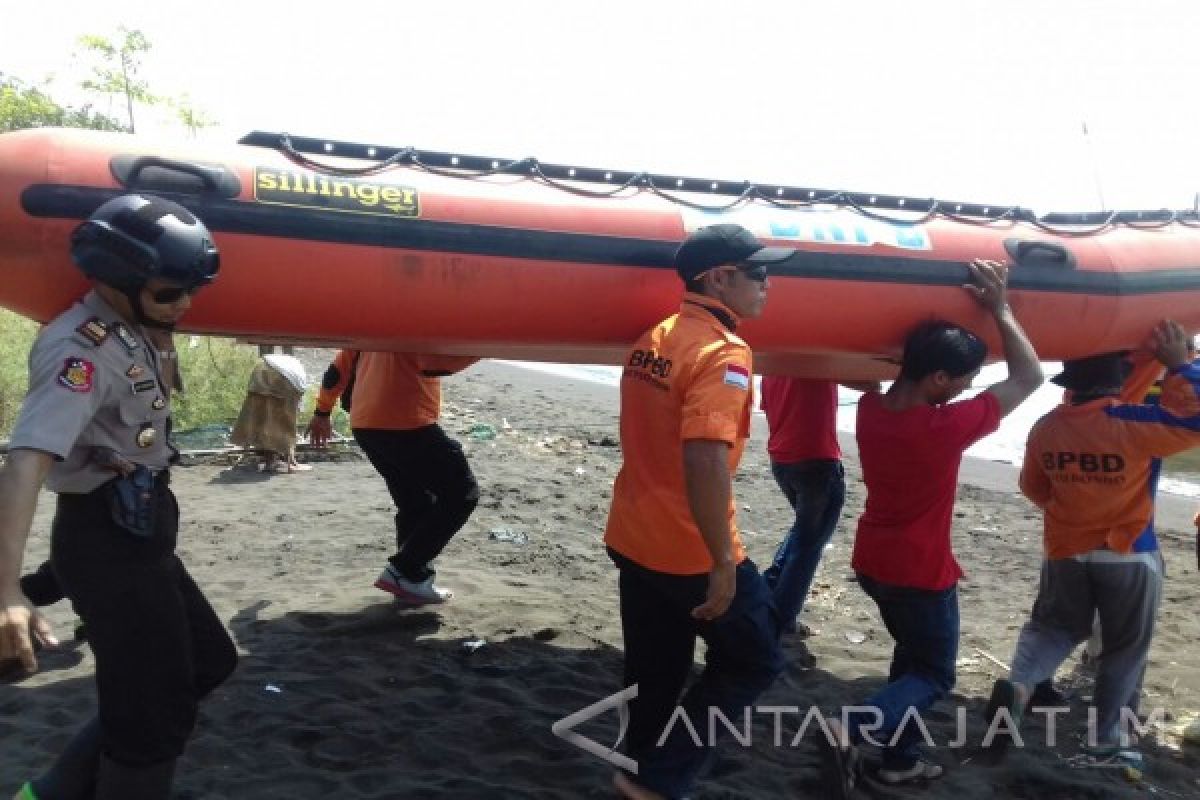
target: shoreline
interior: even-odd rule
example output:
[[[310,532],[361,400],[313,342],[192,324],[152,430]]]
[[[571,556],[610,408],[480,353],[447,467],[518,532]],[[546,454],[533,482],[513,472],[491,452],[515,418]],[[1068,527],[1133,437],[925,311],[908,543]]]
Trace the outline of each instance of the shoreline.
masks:
[[[504,370],[516,370],[530,376],[529,382],[538,384],[543,391],[552,390],[558,382],[576,384],[575,388],[567,390],[568,396],[587,396],[590,402],[595,404],[610,403],[615,435],[615,428],[619,405],[618,386],[535,368],[527,368],[514,363],[481,362],[475,369],[497,370],[497,377],[504,377]],[[988,490],[1020,494],[1017,483],[1020,469],[1011,463],[967,455],[963,458],[959,479],[960,484]],[[1195,531],[1193,519],[1200,506],[1200,499],[1159,492],[1156,505],[1156,525],[1167,535],[1191,536]],[[747,450],[758,446],[764,453],[767,432],[765,418],[756,413]],[[839,431],[838,436],[845,461],[858,465],[857,446],[853,433]]]

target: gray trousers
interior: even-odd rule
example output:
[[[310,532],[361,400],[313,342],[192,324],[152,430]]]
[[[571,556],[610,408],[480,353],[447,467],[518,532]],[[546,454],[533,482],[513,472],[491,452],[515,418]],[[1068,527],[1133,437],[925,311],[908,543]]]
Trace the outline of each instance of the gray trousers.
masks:
[[[1076,646],[1092,635],[1094,616],[1099,615],[1103,644],[1098,658],[1094,703],[1097,710],[1096,740],[1103,745],[1120,743],[1121,708],[1128,707],[1135,712],[1162,592],[1163,565],[1160,552],[1123,554],[1103,549],[1069,558],[1043,561],[1039,590],[1029,621],[1022,627],[1013,659],[1011,679],[1030,688],[1051,677]]]

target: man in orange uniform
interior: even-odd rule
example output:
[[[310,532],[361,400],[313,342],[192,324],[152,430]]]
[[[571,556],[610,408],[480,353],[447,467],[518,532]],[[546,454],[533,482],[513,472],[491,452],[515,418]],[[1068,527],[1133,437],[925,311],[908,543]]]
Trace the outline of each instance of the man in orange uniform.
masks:
[[[674,266],[686,285],[681,310],[642,335],[628,355],[621,382],[620,434],[624,463],[616,479],[604,542],[617,566],[625,653],[625,684],[639,688],[630,708],[625,753],[638,764],[636,775],[619,772],[613,782],[624,797],[644,800],[684,797],[710,754],[710,741],[696,742],[676,713],[677,702],[702,740],[708,732],[710,708],[736,721],[783,669],[778,617],[769,589],[745,552],[737,529],[731,483],[748,436],[753,397],[751,348],[734,332],[740,319],[758,317],[767,298],[767,265],[786,259],[795,251],[764,247],[740,225],[720,224],[700,229],[678,247]],[[696,636],[707,643],[707,665],[700,678],[679,701],[692,664]]]
[[[1094,703],[1098,710],[1093,754],[1126,756],[1122,709],[1133,706],[1145,666],[1161,594],[1162,562],[1158,550],[1140,551],[1137,545],[1153,522],[1154,486],[1162,458],[1200,445],[1200,363],[1189,363],[1189,339],[1178,324],[1166,320],[1153,330],[1150,348],[1167,371],[1159,404],[1121,403],[1122,355],[1117,353],[1065,362],[1063,374],[1054,380],[1071,391],[1071,399],[1042,418],[1031,430],[1020,480],[1021,491],[1043,510],[1045,555],[1039,591],[1029,620],[1020,633],[1009,679],[996,681],[988,707],[989,721],[1003,707],[1018,721],[1032,687],[1049,677],[1077,644],[1091,635],[1094,615],[1099,613],[1104,645],[1098,659]]]
[[[445,433],[438,423],[441,409],[441,377],[460,371],[476,362],[476,358],[436,356],[408,353],[340,351],[326,371],[309,428],[310,440],[322,447],[332,435],[330,416],[334,405],[353,381],[353,402],[349,410],[353,436],[383,479],[397,508],[395,519],[397,550],[374,585],[412,606],[446,602],[453,593],[434,585],[435,571],[431,564],[468,519],[479,499],[479,489],[460,444]]]

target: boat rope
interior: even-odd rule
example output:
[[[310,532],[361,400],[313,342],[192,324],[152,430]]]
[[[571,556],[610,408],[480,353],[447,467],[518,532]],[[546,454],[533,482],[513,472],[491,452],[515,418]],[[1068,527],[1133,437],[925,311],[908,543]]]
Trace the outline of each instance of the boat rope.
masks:
[[[312,171],[344,177],[365,177],[400,168],[411,168],[442,177],[469,180],[482,180],[505,176],[532,181],[572,195],[594,199],[617,198],[647,192],[676,205],[714,214],[760,203],[787,210],[826,206],[847,208],[869,219],[900,226],[921,225],[938,218],[975,226],[1011,225],[1021,221],[1052,235],[1075,238],[1091,236],[1121,227],[1137,230],[1157,230],[1176,224],[1200,228],[1200,209],[1139,211],[1135,210],[1038,214],[1020,206],[954,202],[935,199],[709,179],[543,163],[536,158],[508,159],[420,150],[409,146],[399,148],[292,136],[286,133],[253,132],[243,137],[238,143],[278,150],[295,164]],[[316,155],[373,162],[359,167],[325,162],[311,156]],[[724,202],[708,203],[693,199],[700,194],[728,198]],[[588,188],[599,183],[605,188]],[[884,211],[899,212],[899,217]]]

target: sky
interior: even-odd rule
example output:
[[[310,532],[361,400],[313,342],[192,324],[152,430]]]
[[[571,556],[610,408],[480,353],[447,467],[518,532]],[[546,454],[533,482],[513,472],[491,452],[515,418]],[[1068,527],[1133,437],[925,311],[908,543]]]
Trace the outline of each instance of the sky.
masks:
[[[1200,113],[1194,92],[1200,77],[1200,3],[1192,1],[878,2],[607,0],[603,3],[525,0],[497,2],[389,2],[185,4],[123,0],[10,3],[0,28],[0,71],[34,84],[50,78],[51,95],[73,101],[86,64],[71,56],[81,33],[112,34],[120,24],[143,31],[154,46],[141,68],[153,91],[182,94],[220,124],[201,135],[228,142],[256,130],[574,164],[1025,206],[1041,211],[1192,206],[1200,185]],[[140,128],[183,137],[183,127],[145,112]]]

